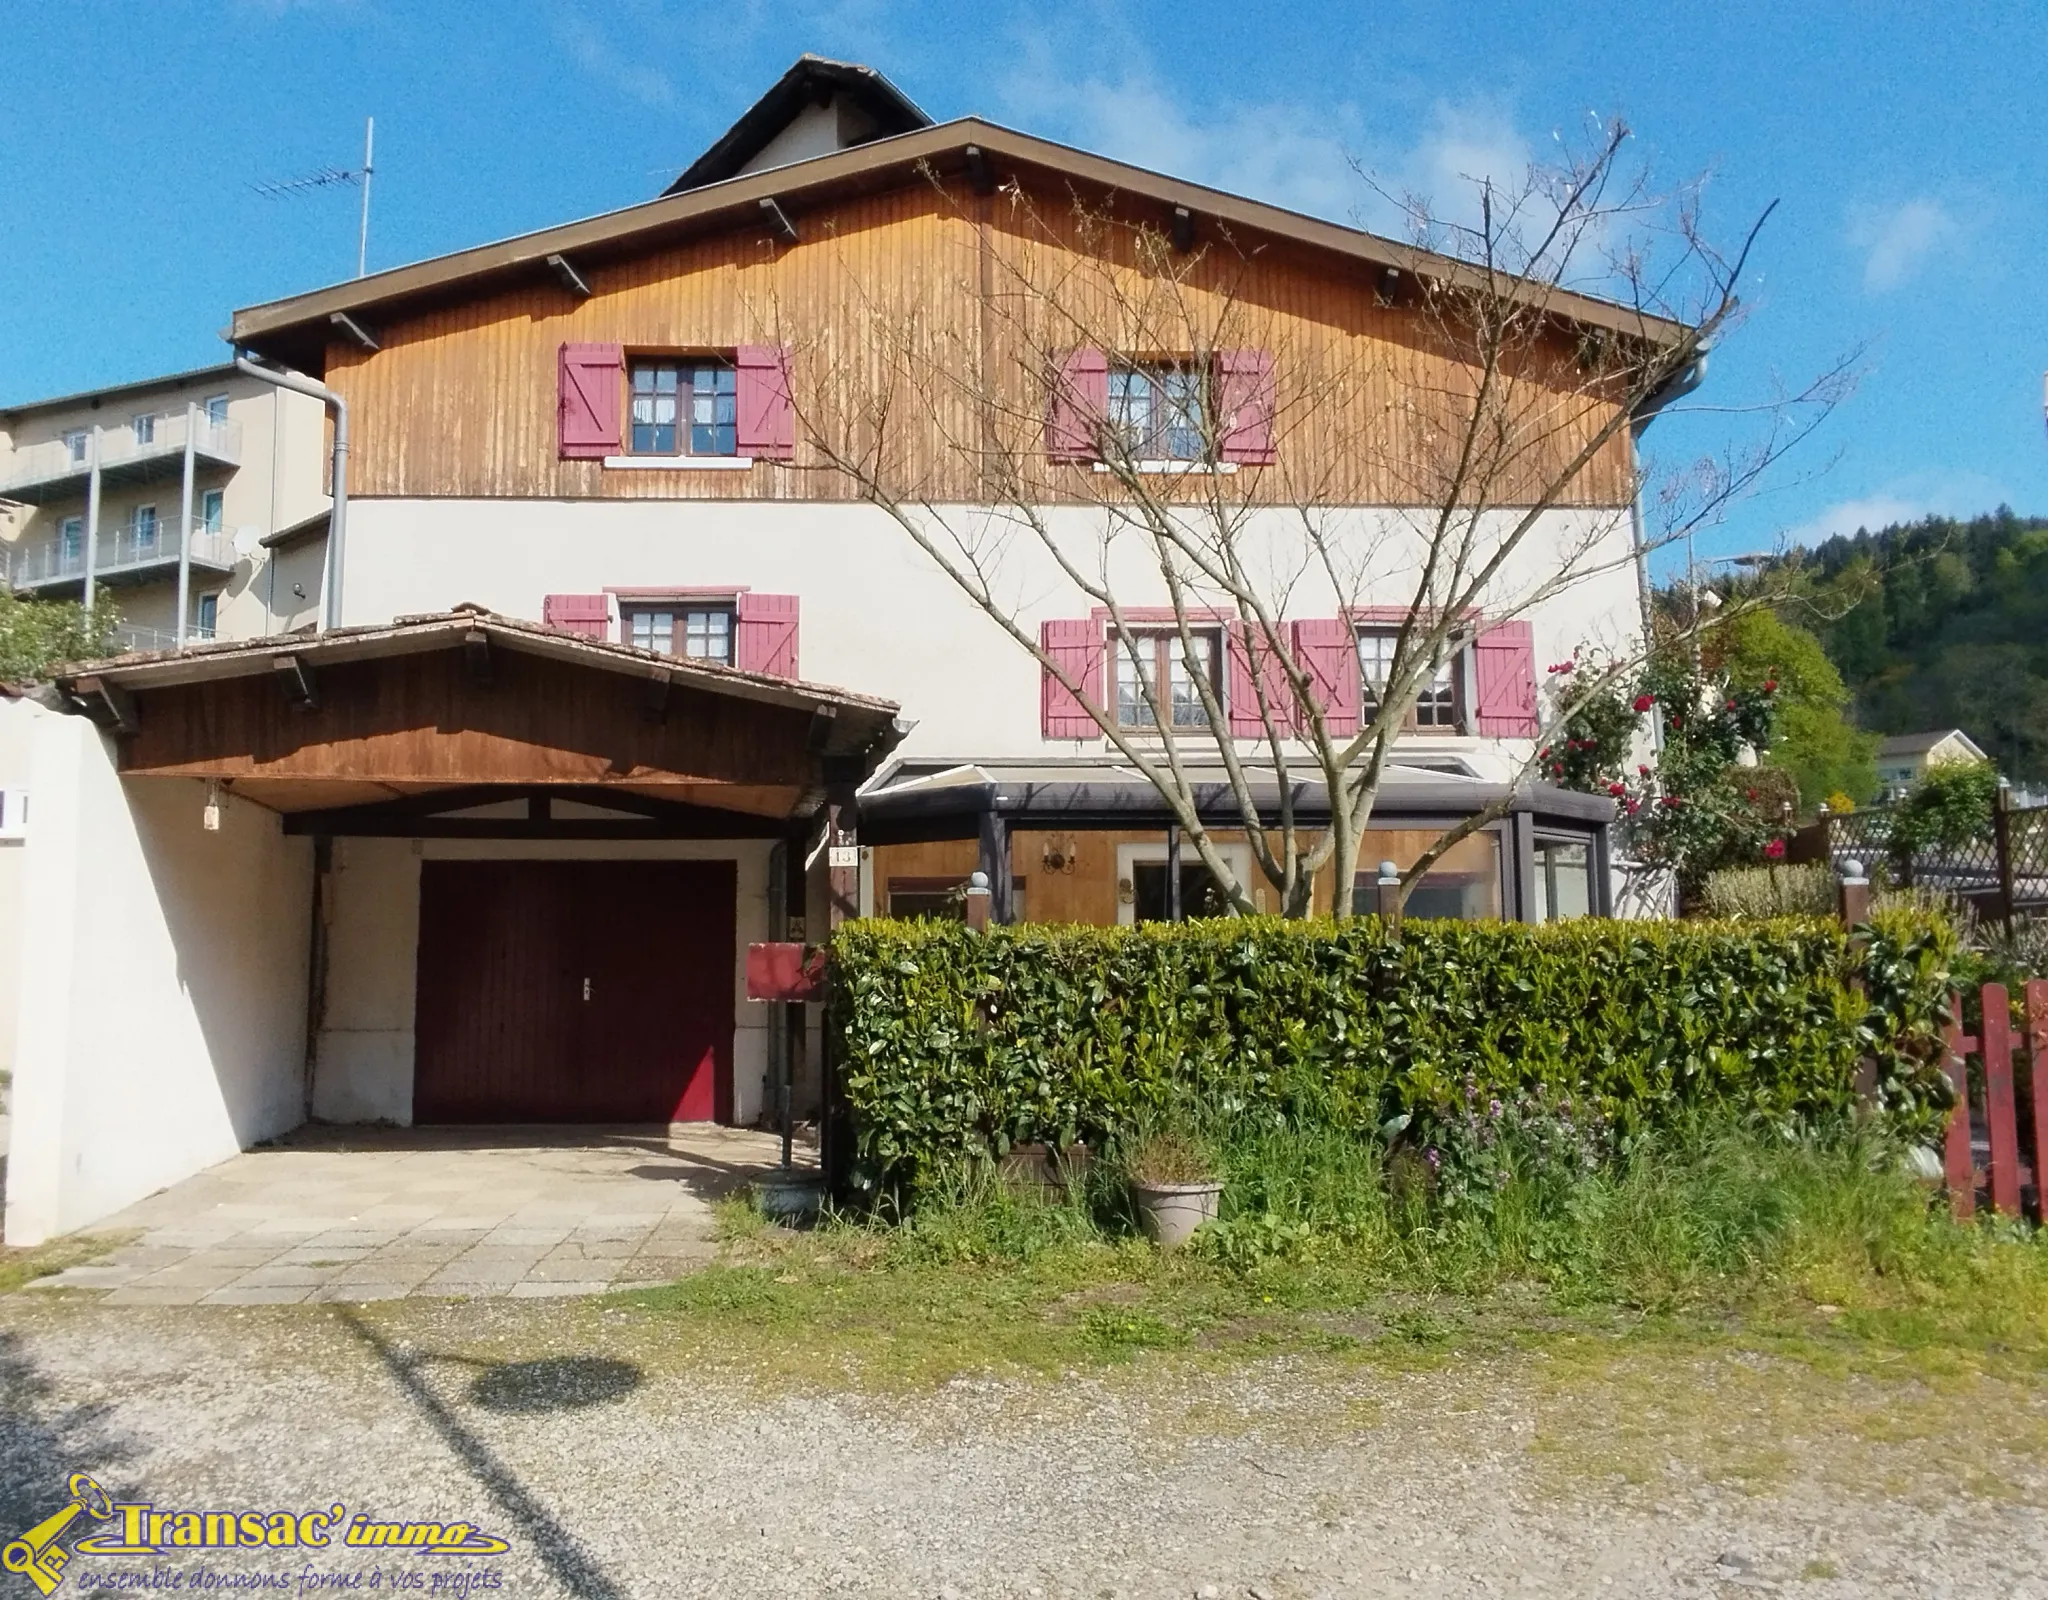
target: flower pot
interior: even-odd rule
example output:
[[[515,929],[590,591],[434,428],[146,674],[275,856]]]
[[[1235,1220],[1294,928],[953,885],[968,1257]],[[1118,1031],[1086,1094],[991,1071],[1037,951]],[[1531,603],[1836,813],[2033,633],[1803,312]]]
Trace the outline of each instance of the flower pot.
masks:
[[[1216,1220],[1223,1185],[1221,1181],[1186,1183],[1145,1183],[1133,1178],[1128,1185],[1143,1230],[1160,1248],[1170,1250],[1182,1246],[1202,1224]]]
[[[763,1215],[773,1221],[800,1224],[814,1220],[822,1207],[824,1192],[823,1176],[814,1170],[792,1168],[777,1170],[757,1180],[754,1186],[757,1202]]]

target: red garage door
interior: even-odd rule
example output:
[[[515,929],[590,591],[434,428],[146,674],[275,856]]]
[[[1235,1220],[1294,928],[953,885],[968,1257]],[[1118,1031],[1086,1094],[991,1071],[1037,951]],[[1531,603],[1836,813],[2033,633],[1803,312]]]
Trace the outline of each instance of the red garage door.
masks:
[[[731,861],[429,861],[422,865],[413,1118],[419,1123],[731,1121],[734,1012],[736,866]]]

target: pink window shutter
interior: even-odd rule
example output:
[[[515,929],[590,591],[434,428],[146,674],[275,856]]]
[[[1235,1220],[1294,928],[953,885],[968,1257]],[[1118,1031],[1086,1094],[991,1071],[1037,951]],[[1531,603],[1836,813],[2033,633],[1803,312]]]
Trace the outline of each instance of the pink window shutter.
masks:
[[[622,347],[614,344],[565,343],[560,346],[558,374],[558,451],[562,459],[594,459],[617,453],[621,448],[620,408],[624,363]]]
[[[1047,655],[1090,702],[1101,707],[1105,670],[1105,647],[1101,627],[1092,619],[1055,619],[1041,624],[1041,645]],[[1094,738],[1100,733],[1099,726],[1083,704],[1050,669],[1042,669],[1041,704],[1042,733],[1045,738]]]
[[[593,639],[604,640],[610,638],[610,600],[606,594],[551,594],[543,597],[543,622],[549,626],[580,634]]]
[[[795,426],[793,396],[790,381],[791,351],[787,345],[742,345],[736,350],[736,447],[739,454],[780,461],[793,460]]]
[[[1056,377],[1049,397],[1046,430],[1046,453],[1053,462],[1086,463],[1098,459],[1097,431],[1108,415],[1108,360],[1103,350],[1081,347],[1068,353]]]
[[[1292,733],[1297,719],[1293,691],[1288,679],[1286,664],[1276,654],[1261,625],[1255,622],[1234,622],[1228,630],[1226,656],[1226,710],[1230,734],[1235,739],[1263,739],[1266,735],[1266,714],[1270,714],[1276,730],[1284,737]],[[1266,707],[1263,714],[1257,688],[1263,686]],[[1281,625],[1283,640],[1288,630]]]
[[[1216,353],[1216,381],[1219,424],[1219,460],[1250,465],[1270,465],[1276,461],[1275,429],[1276,397],[1274,359],[1270,351],[1259,350],[1227,350]]]
[[[1296,658],[1310,678],[1310,690],[1323,714],[1326,728],[1333,735],[1348,736],[1357,732],[1361,713],[1361,682],[1354,625],[1347,618],[1305,619],[1294,624]]]
[[[799,596],[764,594],[747,591],[737,596],[735,665],[744,670],[792,679],[798,678]]]
[[[1520,738],[1534,737],[1540,729],[1537,707],[1535,656],[1532,625],[1526,619],[1498,623],[1480,632],[1474,644],[1475,730],[1481,736]]]

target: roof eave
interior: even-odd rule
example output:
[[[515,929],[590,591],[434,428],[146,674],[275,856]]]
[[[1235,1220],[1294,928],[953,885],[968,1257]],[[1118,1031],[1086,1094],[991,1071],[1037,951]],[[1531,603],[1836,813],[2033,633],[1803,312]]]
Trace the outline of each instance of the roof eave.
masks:
[[[549,255],[620,254],[640,239],[716,218],[727,210],[751,217],[765,198],[790,201],[945,156],[973,146],[1014,163],[1045,168],[1112,191],[1141,193],[1158,202],[1385,267],[1437,278],[1469,270],[1466,263],[1365,232],[1016,132],[977,118],[967,118],[885,138],[789,165],[739,176],[630,207],[235,311],[229,332],[230,341],[267,353],[315,343],[324,350],[334,313],[361,313],[382,303],[441,297],[475,280],[544,268]],[[1686,324],[1560,289],[1547,296],[1557,316],[1663,345],[1690,334]]]
[[[260,675],[273,670],[276,662],[298,656],[313,668],[430,652],[459,645],[470,634],[481,631],[494,647],[614,672],[623,677],[668,680],[676,686],[797,710],[828,710],[880,729],[893,728],[899,709],[893,702],[841,689],[702,664],[487,613],[458,611],[309,635],[284,635],[188,648],[185,652],[124,656],[70,665],[57,678],[67,688],[89,677],[135,692]]]

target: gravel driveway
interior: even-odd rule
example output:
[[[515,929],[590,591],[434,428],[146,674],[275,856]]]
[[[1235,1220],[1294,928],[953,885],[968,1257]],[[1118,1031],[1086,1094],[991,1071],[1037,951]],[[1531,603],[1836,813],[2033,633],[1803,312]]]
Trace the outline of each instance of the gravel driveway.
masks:
[[[1330,1362],[1220,1366],[1153,1361],[1054,1383],[977,1381],[917,1396],[759,1394],[738,1374],[672,1369],[657,1317],[596,1302],[393,1302],[381,1307],[118,1308],[69,1296],[0,1299],[0,1538],[62,1506],[66,1473],[87,1470],[116,1495],[171,1508],[349,1507],[385,1520],[469,1521],[510,1541],[508,1555],[460,1558],[362,1551],[234,1552],[148,1561],[76,1556],[66,1589],[153,1567],[284,1578],[415,1571],[455,1595],[466,1572],[508,1594],[563,1596],[1012,1596],[1693,1595],[2048,1596],[2047,1478],[2023,1461],[1988,1499],[1912,1478],[1924,1440],[1885,1457],[1861,1489],[1814,1464],[1863,1469],[1845,1444],[1817,1435],[1774,1482],[1736,1489],[1690,1470],[1681,1447],[1648,1489],[1599,1472],[1600,1429],[1623,1424],[1536,1380],[1528,1356],[1417,1371]],[[1596,1470],[1560,1465],[1556,1440],[1592,1444]],[[0,1575],[0,1593],[31,1592],[23,1579]]]

